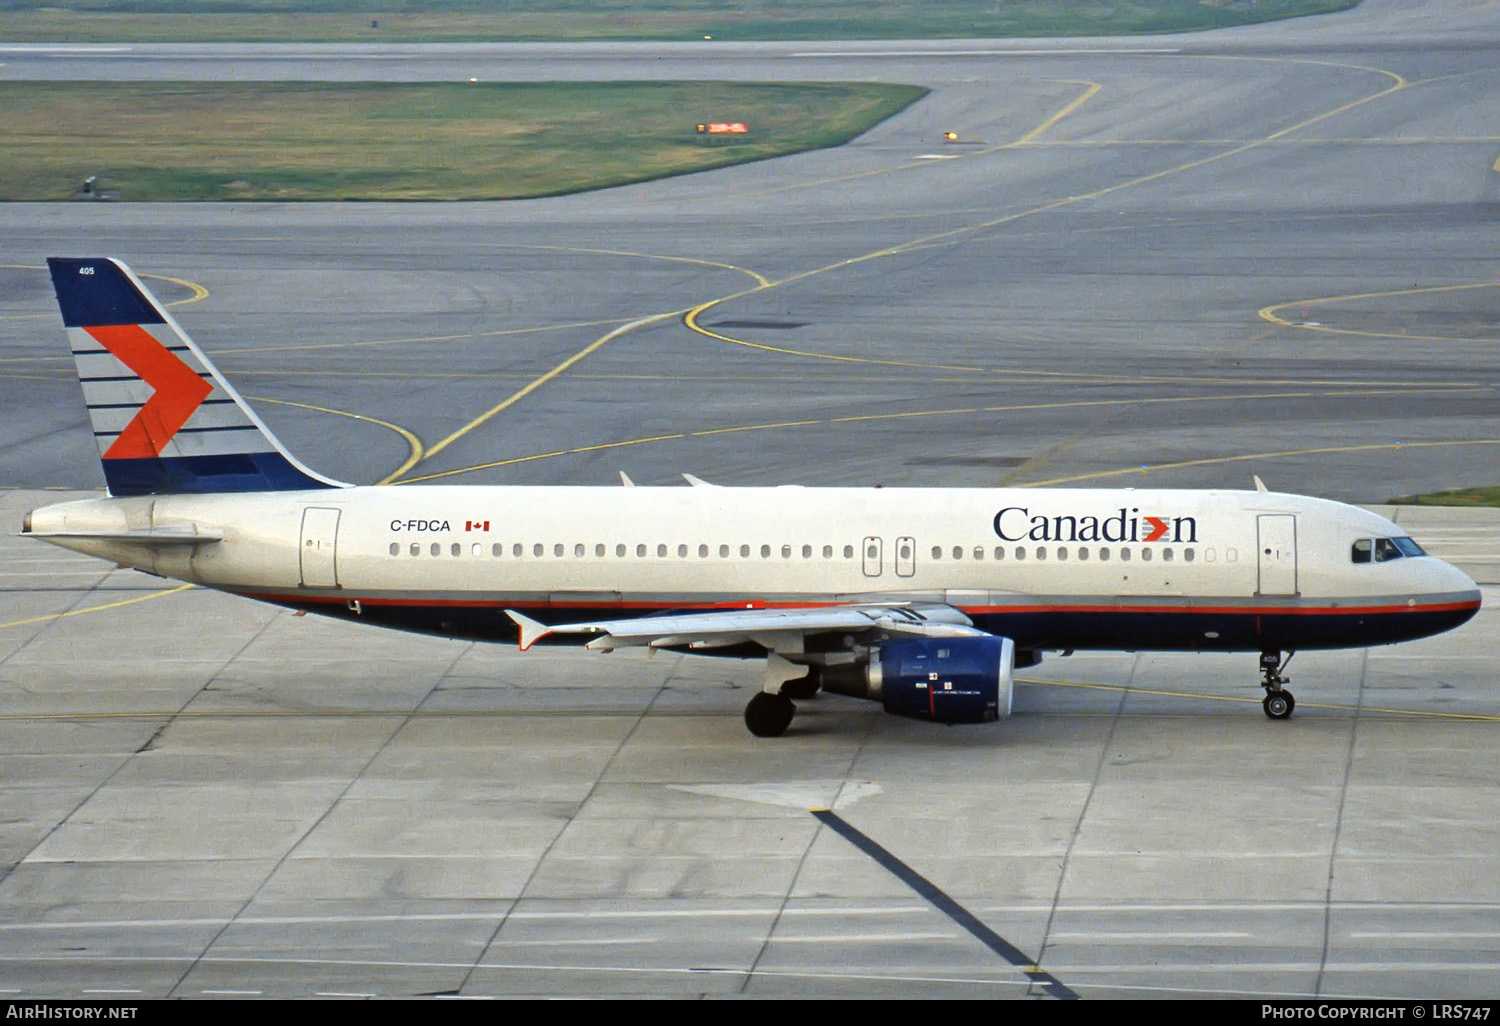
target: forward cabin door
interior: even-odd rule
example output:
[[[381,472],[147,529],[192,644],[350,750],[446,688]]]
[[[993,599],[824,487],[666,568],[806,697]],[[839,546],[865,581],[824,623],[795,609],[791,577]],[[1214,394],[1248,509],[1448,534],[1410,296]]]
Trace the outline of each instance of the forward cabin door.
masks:
[[[336,509],[311,507],[304,510],[301,531],[300,562],[301,586],[312,588],[331,588],[338,587],[336,563],[336,545],[340,511]]]
[[[1258,527],[1259,594],[1269,596],[1292,596],[1298,594],[1296,538],[1296,516],[1289,514],[1262,514],[1257,517]]]

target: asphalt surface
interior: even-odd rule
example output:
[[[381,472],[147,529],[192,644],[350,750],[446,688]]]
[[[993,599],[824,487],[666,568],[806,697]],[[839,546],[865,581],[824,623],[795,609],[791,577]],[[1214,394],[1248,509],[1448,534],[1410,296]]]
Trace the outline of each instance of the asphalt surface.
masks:
[[[1500,8],[1492,3],[1367,3],[1352,13],[1235,31],[1149,39],[734,46],[0,47],[0,78],[702,79],[899,81],[929,86],[930,96],[844,148],[592,194],[508,204],[9,205],[0,209],[0,479],[12,523],[48,489],[94,489],[102,483],[44,271],[46,255],[112,255],[129,261],[305,463],[341,479],[498,483],[667,483],[684,471],[721,483],[1245,486],[1256,473],[1272,487],[1357,502],[1497,480],[1495,206],[1500,183]],[[0,994],[735,994],[1060,996],[1015,961],[1023,953],[1074,994],[1476,996],[1497,992],[1500,878],[1494,869],[1494,621],[1488,611],[1453,638],[1376,652],[1298,657],[1298,718],[1272,725],[1259,714],[1254,660],[1100,656],[1045,663],[1010,722],[993,731],[930,730],[839,699],[820,699],[781,743],[753,741],[738,720],[755,668],[693,657],[652,662],[513,652],[360,631],[153,581],[12,539],[4,593]],[[1411,514],[1414,533],[1491,584],[1499,529],[1488,514]],[[1004,940],[981,937],[808,809],[827,805]]]

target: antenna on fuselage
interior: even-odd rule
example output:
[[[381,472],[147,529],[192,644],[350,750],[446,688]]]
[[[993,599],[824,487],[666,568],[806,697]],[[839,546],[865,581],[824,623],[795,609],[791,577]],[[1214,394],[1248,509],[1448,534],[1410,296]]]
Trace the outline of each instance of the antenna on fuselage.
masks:
[[[1256,491],[1259,492],[1264,493],[1268,491],[1267,487],[1258,475],[1252,475],[1252,480]]]

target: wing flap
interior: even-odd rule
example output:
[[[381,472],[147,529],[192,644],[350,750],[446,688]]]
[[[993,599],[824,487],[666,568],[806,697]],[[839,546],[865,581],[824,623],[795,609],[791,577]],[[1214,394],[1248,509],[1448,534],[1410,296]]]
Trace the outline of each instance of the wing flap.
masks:
[[[773,650],[795,650],[806,635],[842,631],[862,636],[873,634],[930,637],[986,636],[960,611],[947,605],[889,605],[867,604],[788,609],[731,610],[552,625],[546,625],[509,609],[506,614],[521,628],[521,646],[523,650],[552,634],[600,635],[585,646],[598,652],[630,647],[710,649],[751,642]]]

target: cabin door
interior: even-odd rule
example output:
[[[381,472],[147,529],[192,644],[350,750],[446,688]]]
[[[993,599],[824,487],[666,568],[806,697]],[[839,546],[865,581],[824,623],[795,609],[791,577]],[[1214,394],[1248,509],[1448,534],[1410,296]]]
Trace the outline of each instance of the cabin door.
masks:
[[[911,577],[915,575],[916,547],[915,539],[906,535],[897,539],[895,557],[895,570],[897,575],[903,577]]]
[[[310,507],[304,510],[301,529],[300,564],[301,586],[312,588],[330,588],[339,586],[336,567],[336,543],[340,511],[336,509]]]
[[[1296,539],[1296,516],[1289,514],[1266,514],[1257,516],[1258,530],[1259,594],[1271,596],[1291,596],[1298,594]]]

